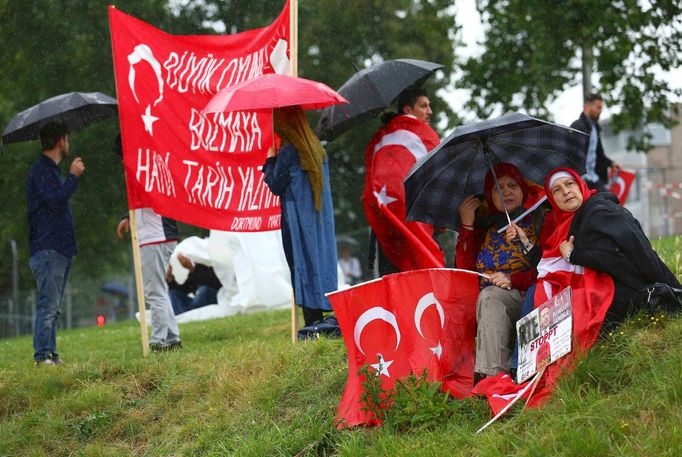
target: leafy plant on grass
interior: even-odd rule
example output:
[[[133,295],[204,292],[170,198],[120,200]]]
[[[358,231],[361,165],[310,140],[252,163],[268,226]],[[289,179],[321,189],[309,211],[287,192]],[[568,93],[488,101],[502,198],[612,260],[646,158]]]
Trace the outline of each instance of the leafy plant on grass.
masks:
[[[413,373],[407,377],[397,381],[391,396],[392,404],[385,416],[385,425],[398,432],[404,432],[410,430],[418,430],[432,428],[447,421],[452,414],[453,410],[449,401],[450,397],[448,392],[442,392],[440,382],[430,382],[427,377],[425,369],[418,378]]]
[[[374,370],[370,370],[370,365],[366,364],[359,369],[358,374],[363,378],[361,400],[362,405],[361,410],[366,412],[378,421],[383,422],[391,401],[391,392],[383,389],[381,385],[381,379]],[[382,362],[381,358],[378,359],[379,363]]]
[[[445,422],[452,414],[454,410],[449,401],[450,397],[449,393],[443,393],[441,389],[441,383],[428,381],[425,369],[418,377],[413,373],[408,376],[397,381],[394,388],[387,391],[382,388],[380,378],[374,370],[370,370],[368,365],[363,365],[358,374],[364,377],[361,399],[363,405],[361,409],[371,415],[388,428],[397,432],[426,429]]]

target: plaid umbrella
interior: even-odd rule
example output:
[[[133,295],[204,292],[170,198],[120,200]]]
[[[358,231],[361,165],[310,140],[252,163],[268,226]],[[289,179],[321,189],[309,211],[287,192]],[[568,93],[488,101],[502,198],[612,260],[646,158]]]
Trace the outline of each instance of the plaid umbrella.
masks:
[[[542,185],[548,172],[557,167],[566,167],[574,169],[581,175],[585,172],[585,153],[588,136],[583,132],[518,113],[510,113],[495,119],[459,127],[432,152],[421,158],[414,166],[404,181],[407,207],[407,220],[415,220],[430,223],[437,227],[446,227],[458,231],[460,223],[458,209],[465,196],[483,193],[485,175],[494,162],[507,162],[519,167],[525,178]]]

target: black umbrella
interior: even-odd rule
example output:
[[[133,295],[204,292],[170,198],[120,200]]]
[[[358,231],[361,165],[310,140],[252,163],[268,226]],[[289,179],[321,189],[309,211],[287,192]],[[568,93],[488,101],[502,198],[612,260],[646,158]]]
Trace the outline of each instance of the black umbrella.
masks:
[[[127,298],[129,294],[128,287],[121,283],[113,281],[110,281],[100,285],[100,290],[107,293],[118,296],[122,297]]]
[[[377,115],[387,107],[407,88],[421,85],[434,71],[445,67],[436,63],[412,59],[396,59],[373,65],[356,73],[339,88],[338,93],[348,100],[350,104],[327,107],[322,113],[316,129],[318,136],[324,140],[330,140],[335,138],[352,127]]]
[[[404,181],[407,207],[407,219],[430,223],[438,227],[446,227],[458,231],[460,223],[458,209],[465,196],[483,193],[485,175],[492,167],[492,162],[508,162],[518,167],[526,179],[543,185],[547,173],[559,166],[575,169],[579,174],[585,173],[585,160],[584,153],[588,136],[583,132],[518,113],[511,113],[492,120],[479,122],[459,127],[429,154],[421,158],[414,166]]]
[[[70,131],[78,130],[116,114],[117,110],[117,100],[102,93],[97,92],[89,93],[72,92],[50,98],[21,112],[14,117],[4,131],[2,135],[3,144],[7,144],[38,139],[40,130],[46,123],[53,121],[59,121],[64,123]]]

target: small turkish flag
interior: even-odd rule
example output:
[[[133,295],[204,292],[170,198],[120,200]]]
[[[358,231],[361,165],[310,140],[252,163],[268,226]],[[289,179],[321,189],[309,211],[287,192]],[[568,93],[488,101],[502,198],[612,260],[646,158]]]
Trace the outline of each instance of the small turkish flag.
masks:
[[[625,170],[621,170],[618,172],[611,172],[609,178],[609,186],[608,190],[617,196],[621,205],[625,204],[631,186],[635,178],[636,174]]]
[[[393,388],[397,380],[413,373],[418,377],[425,369],[429,380],[442,382],[442,388],[458,398],[468,396],[473,386],[476,324],[475,308],[479,290],[477,274],[469,271],[446,269],[425,269],[390,275],[328,295],[342,331],[348,354],[348,379],[337,413],[337,422],[339,427],[367,424],[377,425],[379,420],[362,410],[364,406],[361,401],[363,377],[357,373],[363,365],[369,365],[371,373],[381,378],[382,390],[387,391]]]

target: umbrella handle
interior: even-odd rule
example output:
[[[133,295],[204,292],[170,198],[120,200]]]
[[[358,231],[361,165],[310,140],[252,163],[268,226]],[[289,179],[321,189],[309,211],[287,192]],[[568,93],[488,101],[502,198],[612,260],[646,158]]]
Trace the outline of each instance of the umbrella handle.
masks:
[[[509,225],[511,226],[512,222],[504,202],[503,196],[501,191],[496,173],[491,161],[490,156],[490,151],[486,143],[483,148],[483,152],[485,157],[487,161],[493,177],[495,186],[503,209]]]

